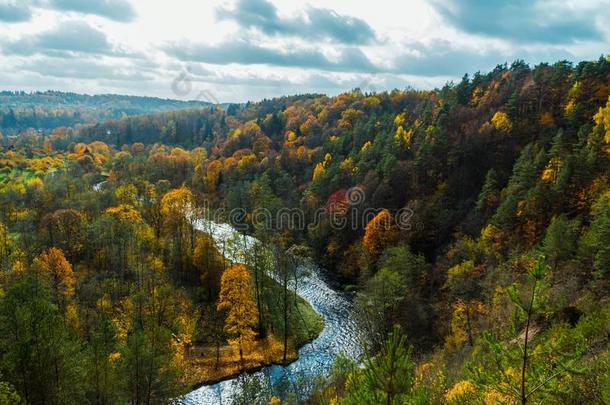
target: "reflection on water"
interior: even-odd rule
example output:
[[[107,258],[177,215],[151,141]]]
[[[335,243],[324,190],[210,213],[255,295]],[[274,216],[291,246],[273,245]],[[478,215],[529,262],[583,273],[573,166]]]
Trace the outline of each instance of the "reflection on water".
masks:
[[[335,359],[341,354],[357,360],[363,355],[356,324],[351,313],[351,301],[347,295],[331,288],[318,269],[300,267],[301,276],[297,288],[298,294],[311,304],[316,311],[322,315],[325,321],[325,326],[319,337],[299,350],[299,359],[287,366],[268,366],[257,372],[251,374],[251,378],[260,380],[260,384],[269,386],[275,396],[285,397],[286,393],[295,390],[294,384],[299,384],[298,392],[306,394],[312,391],[314,379],[328,375]],[[230,404],[241,388],[239,377],[209,386],[200,387],[177,401],[178,404],[210,404]],[[196,228],[211,233],[219,245],[224,243],[226,255],[234,261],[240,261],[244,247],[252,246],[256,240],[251,237],[235,237],[235,232],[228,224],[212,224],[206,221],[195,221]],[[230,245],[231,249],[227,248],[229,239],[234,241]]]

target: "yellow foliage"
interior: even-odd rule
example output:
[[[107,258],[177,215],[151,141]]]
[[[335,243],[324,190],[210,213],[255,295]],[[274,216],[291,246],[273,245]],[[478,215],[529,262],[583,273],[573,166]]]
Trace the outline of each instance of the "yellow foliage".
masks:
[[[455,402],[463,403],[463,401],[470,400],[474,399],[477,389],[476,385],[470,381],[466,380],[463,380],[456,383],[446,392],[445,396],[445,400],[450,403]]]
[[[220,295],[217,306],[218,310],[227,310],[224,331],[234,338],[228,341],[232,345],[239,347],[241,354],[242,348],[248,348],[252,343],[256,335],[253,329],[257,323],[258,312],[255,301],[252,294],[250,282],[250,275],[245,265],[239,264],[225,270],[222,276]]]
[[[481,237],[483,241],[491,241],[495,239],[496,239],[500,232],[498,228],[491,224],[489,224],[481,230]]]
[[[451,332],[445,339],[446,346],[449,348],[456,348],[461,346],[469,340],[469,336],[474,337],[478,330],[478,324],[476,321],[479,317],[481,315],[485,313],[485,307],[483,303],[477,300],[467,301],[460,299],[454,303],[450,328]]]
[[[297,137],[295,133],[293,131],[289,131],[286,135],[286,139],[288,142],[292,142],[296,141]]]
[[[368,106],[369,107],[375,107],[379,105],[380,103],[380,99],[374,96],[368,96],[363,100],[364,104]]]
[[[214,160],[207,166],[206,176],[206,180],[209,187],[215,191],[219,181],[220,173],[222,169],[223,165],[220,160]]]
[[[323,175],[325,171],[323,163],[317,163],[314,169],[313,174],[313,181],[315,181]]]
[[[539,120],[539,124],[542,126],[548,126],[554,124],[554,119],[552,113],[547,111],[548,112],[543,112],[540,116]]]
[[[243,171],[241,172],[247,171],[248,168],[253,166],[255,164],[256,160],[256,156],[254,154],[250,154],[242,157],[238,162],[237,166],[238,170]]]
[[[41,179],[37,177],[36,177],[29,179],[26,184],[28,188],[32,189],[35,188],[39,188],[39,189],[43,187],[43,183]]]
[[[406,121],[406,115],[405,113],[401,113],[396,116],[394,122],[397,127],[399,127],[403,125]]]
[[[357,172],[357,167],[355,167],[353,160],[350,156],[348,158],[342,161],[340,165],[341,170],[342,170],[349,174],[356,174]]]
[[[39,255],[34,261],[34,266],[47,280],[57,299],[62,310],[66,310],[69,302],[74,297],[75,291],[75,276],[71,265],[65,257],[62,250],[54,247],[52,247]]]
[[[610,144],[610,97],[609,95],[607,103],[605,107],[601,107],[595,115],[594,118],[595,123],[599,126],[603,126],[605,131],[604,140],[606,144]],[[610,152],[610,148],[608,151]]]
[[[163,197],[161,201],[161,213],[165,216],[174,215],[182,217],[188,213],[193,208],[194,198],[192,192],[185,186],[168,191]]]
[[[24,261],[22,260],[15,260],[12,266],[11,271],[18,274],[24,272],[26,269],[26,265]]]
[[[496,405],[500,404],[505,405],[516,405],[517,401],[511,396],[503,393],[492,387],[491,387],[485,392],[484,396],[483,401],[485,405]],[[502,383],[501,385],[506,385],[506,383]]]
[[[491,122],[495,129],[504,132],[510,132],[512,129],[512,123],[508,115],[504,112],[498,111],[492,116]]]
[[[366,151],[371,147],[372,143],[371,141],[366,141],[368,142],[365,142],[361,149],[361,152],[365,152]]]
[[[109,354],[108,357],[109,362],[114,363],[115,363],[120,360],[121,356],[121,353],[117,352],[113,352]]]
[[[472,260],[466,260],[459,264],[452,267],[448,270],[448,283],[450,283],[458,278],[462,278],[467,277],[472,274],[475,270],[474,261]]]
[[[125,204],[120,204],[119,206],[111,207],[107,208],[105,212],[110,215],[115,217],[121,221],[129,223],[138,223],[142,221],[142,219],[138,211],[133,207],[129,205]]]
[[[413,130],[411,129],[406,130],[401,126],[399,126],[396,131],[394,138],[396,142],[407,147],[407,148],[411,146],[411,142],[413,134]]]
[[[561,160],[557,158],[552,158],[542,172],[541,179],[546,182],[551,183],[555,182],[556,179],[562,164]]]
[[[574,110],[576,106],[576,102],[572,99],[571,98],[564,108],[564,113],[566,116],[571,114]]]

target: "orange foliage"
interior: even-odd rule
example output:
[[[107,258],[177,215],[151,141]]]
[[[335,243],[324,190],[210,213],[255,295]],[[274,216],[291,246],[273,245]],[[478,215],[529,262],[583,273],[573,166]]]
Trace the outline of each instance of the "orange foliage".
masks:
[[[384,248],[394,243],[398,236],[398,232],[392,216],[387,209],[383,209],[368,223],[366,227],[363,241],[364,245],[368,252],[374,255],[380,255]]]

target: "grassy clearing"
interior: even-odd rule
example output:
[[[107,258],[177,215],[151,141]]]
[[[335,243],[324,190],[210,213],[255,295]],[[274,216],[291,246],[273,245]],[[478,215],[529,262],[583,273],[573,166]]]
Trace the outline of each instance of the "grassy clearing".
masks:
[[[185,382],[187,386],[195,387],[220,381],[236,376],[244,371],[253,371],[272,364],[283,364],[283,344],[281,330],[269,327],[269,333],[267,337],[256,341],[253,346],[244,350],[244,359],[243,364],[240,360],[238,349],[227,344],[219,348],[217,358],[217,348],[213,345],[199,345],[191,349],[186,359]],[[318,336],[324,327],[324,319],[303,298],[297,297],[296,304],[291,313],[289,329],[290,333],[286,364],[298,360],[298,349]],[[281,325],[281,312],[271,299],[268,307],[267,322],[270,326]],[[280,297],[281,289],[279,284],[268,278],[269,296],[273,298]]]

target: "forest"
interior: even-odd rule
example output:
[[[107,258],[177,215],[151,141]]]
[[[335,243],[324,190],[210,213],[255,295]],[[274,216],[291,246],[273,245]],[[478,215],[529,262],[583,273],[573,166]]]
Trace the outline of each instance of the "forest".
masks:
[[[365,353],[361,359],[339,356],[328,375],[309,382],[307,390],[296,382],[282,395],[246,379],[234,403],[389,404],[609,404],[610,395],[610,56],[595,61],[544,63],[532,67],[522,61],[499,65],[489,73],[478,72],[434,90],[351,91],[332,97],[310,93],[232,105],[177,109],[138,115],[95,112],[87,123],[72,119],[52,121],[53,130],[42,134],[27,128],[45,126],[26,119],[17,136],[2,134],[0,154],[0,404],[139,404],[168,403],[197,387],[271,364],[288,364],[298,357],[298,349],[321,334],[325,321],[297,292],[302,267],[320,265],[325,276],[350,296]],[[208,227],[211,220],[228,223],[257,242],[251,254],[239,258],[233,253],[242,242],[240,237],[219,245]],[[301,213],[306,227],[282,216],[283,209]],[[260,220],[261,209],[273,220]]]
[[[16,133],[29,128],[44,131],[49,131],[57,127],[74,126],[78,124],[90,124],[102,121],[140,114],[190,108],[203,108],[212,104],[205,101],[184,101],[146,97],[111,95],[85,95],[55,91],[35,92],[0,91],[0,128],[8,134]]]

